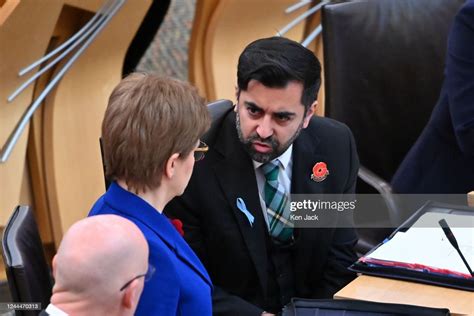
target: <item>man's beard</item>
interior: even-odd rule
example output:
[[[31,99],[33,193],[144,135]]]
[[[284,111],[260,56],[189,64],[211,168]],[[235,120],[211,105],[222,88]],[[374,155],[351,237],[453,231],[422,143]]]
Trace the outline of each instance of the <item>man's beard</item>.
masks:
[[[238,135],[240,141],[243,145],[245,149],[253,160],[261,163],[265,163],[270,161],[278,157],[286,151],[298,136],[302,130],[304,119],[304,117],[296,131],[293,135],[285,144],[281,145],[279,141],[275,139],[273,135],[265,139],[260,138],[256,132],[254,132],[248,136],[245,140],[241,129],[239,113],[237,111],[236,116],[236,127]],[[255,150],[253,146],[253,142],[257,141],[271,147],[270,151],[266,153],[262,153]]]

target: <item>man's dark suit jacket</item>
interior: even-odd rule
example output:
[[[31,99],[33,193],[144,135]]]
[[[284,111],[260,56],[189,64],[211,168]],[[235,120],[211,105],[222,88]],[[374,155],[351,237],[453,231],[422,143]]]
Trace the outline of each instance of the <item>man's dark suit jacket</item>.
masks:
[[[439,100],[426,127],[417,141],[405,158],[392,180],[393,190],[398,193],[453,193],[464,194],[474,189],[474,0],[468,0],[455,18],[448,40],[448,49],[446,59],[445,77]]]
[[[215,315],[261,315],[266,300],[269,260],[267,256],[266,239],[268,232],[261,208],[254,168],[250,157],[244,150],[236,133],[235,113],[230,109],[224,115],[223,119],[214,122],[203,140],[211,147],[204,160],[196,163],[190,182],[184,194],[170,203],[165,210],[168,216],[182,220],[184,224],[184,237],[200,258],[208,271],[214,284],[213,309]],[[345,125],[327,118],[313,117],[308,127],[304,129],[294,143],[291,193],[344,193],[354,192],[359,163],[352,134]],[[297,297],[314,298],[331,297],[334,293],[355,277],[346,268],[357,259],[353,247],[358,239],[353,228],[307,228],[294,230],[296,242],[293,258],[296,292]],[[325,162],[330,173],[324,181],[318,183],[311,179],[312,169],[316,162]],[[252,227],[246,216],[235,206],[238,197],[243,199],[248,209],[256,219]]]

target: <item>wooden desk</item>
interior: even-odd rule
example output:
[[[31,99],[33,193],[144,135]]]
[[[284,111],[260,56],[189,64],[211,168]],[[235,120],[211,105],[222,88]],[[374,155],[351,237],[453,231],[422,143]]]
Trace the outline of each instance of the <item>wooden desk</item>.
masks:
[[[368,276],[363,275],[358,277],[353,281],[334,295],[334,299],[352,299],[372,301],[387,303],[393,303],[406,304],[439,308],[448,308],[452,315],[474,315],[474,292],[464,291],[418,283]]]
[[[474,207],[474,191],[472,191],[467,194],[467,196],[468,206],[473,207]]]

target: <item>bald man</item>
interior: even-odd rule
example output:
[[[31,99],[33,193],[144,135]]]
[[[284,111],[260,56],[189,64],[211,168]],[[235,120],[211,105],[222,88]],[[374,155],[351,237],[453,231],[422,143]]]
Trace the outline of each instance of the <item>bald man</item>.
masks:
[[[114,215],[98,215],[81,220],[74,224],[66,233],[53,260],[53,274],[55,281],[51,301],[46,310],[39,315],[133,315],[139,300],[144,284],[144,278],[149,275],[148,260],[148,245],[141,231],[131,222],[125,218]]]

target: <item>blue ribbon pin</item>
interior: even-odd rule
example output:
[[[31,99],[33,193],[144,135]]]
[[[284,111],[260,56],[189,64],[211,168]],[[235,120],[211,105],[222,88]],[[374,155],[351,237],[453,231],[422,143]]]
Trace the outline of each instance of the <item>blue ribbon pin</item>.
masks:
[[[246,216],[249,222],[251,227],[253,226],[254,220],[255,219],[253,215],[249,212],[242,198],[241,199],[240,197],[236,199],[236,205],[239,210]]]

